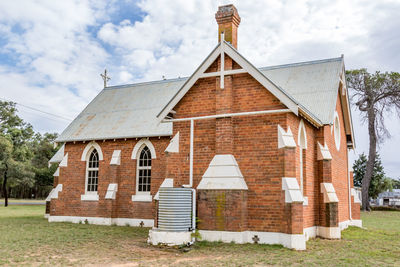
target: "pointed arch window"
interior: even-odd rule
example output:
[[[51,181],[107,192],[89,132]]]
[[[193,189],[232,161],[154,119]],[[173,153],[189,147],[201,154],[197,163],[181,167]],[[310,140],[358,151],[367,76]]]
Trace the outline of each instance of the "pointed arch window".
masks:
[[[137,193],[140,193],[149,194],[151,189],[151,169],[152,161],[151,152],[149,148],[145,145],[140,151],[139,157],[137,161],[137,178],[136,189]]]
[[[303,120],[301,120],[299,124],[298,140],[299,152],[299,160],[300,182],[300,189],[304,200],[303,205],[308,205],[308,199],[306,195],[306,191],[307,187],[306,188],[307,175],[306,171],[307,165],[307,157],[306,159],[307,153],[306,154],[307,144],[307,138],[305,125]]]
[[[96,149],[94,148],[91,152],[87,161],[86,176],[86,192],[89,193],[97,193],[98,189],[98,183],[99,163],[99,155]]]

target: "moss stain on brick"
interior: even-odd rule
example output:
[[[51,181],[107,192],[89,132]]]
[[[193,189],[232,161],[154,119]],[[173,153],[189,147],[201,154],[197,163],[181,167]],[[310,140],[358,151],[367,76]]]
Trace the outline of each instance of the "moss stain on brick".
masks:
[[[216,219],[216,225],[218,230],[224,230],[225,228],[225,219],[224,212],[226,205],[226,196],[225,192],[221,192],[223,193],[219,193],[216,198],[216,215],[215,213]]]

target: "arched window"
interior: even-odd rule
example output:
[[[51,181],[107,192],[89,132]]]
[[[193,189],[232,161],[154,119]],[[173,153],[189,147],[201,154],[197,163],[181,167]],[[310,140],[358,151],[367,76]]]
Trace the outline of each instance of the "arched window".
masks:
[[[86,192],[89,193],[94,192],[92,193],[97,193],[98,187],[98,182],[99,162],[99,155],[96,149],[94,147],[93,149],[90,153],[89,157],[87,161],[86,176]]]
[[[150,193],[151,187],[151,171],[152,159],[150,149],[146,146],[148,145],[144,145],[140,151],[139,149],[140,153],[139,156],[137,160],[137,187],[136,189],[137,193]]]
[[[299,153],[300,181],[300,189],[304,197],[304,187],[305,181],[304,183],[305,178],[306,158],[305,159],[306,154],[307,142],[305,125],[303,120],[301,120],[299,126],[298,141],[299,149],[300,149]]]
[[[335,144],[338,151],[340,150],[340,138],[341,140],[340,131],[340,124],[339,117],[336,111],[334,117],[333,129]]]

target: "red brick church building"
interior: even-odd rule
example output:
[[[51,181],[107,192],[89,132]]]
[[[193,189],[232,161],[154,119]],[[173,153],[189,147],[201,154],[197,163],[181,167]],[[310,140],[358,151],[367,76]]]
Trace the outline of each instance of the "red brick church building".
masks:
[[[55,175],[54,188],[48,197],[47,216],[50,222],[77,222],[153,227],[149,234],[149,243],[175,244],[191,242],[191,231],[199,231],[202,240],[247,243],[282,244],[288,248],[305,249],[307,240],[313,237],[340,238],[341,230],[351,225],[361,226],[360,213],[360,202],[353,189],[348,163],[348,151],[355,146],[343,57],[267,67],[256,68],[237,51],[239,25],[241,20],[234,5],[220,6],[216,15],[218,25],[218,44],[190,77],[116,86],[105,87],[64,131],[56,141],[64,144],[50,162],[60,164]],[[188,196],[182,203],[188,210],[189,222],[183,220],[184,230],[180,229],[180,213],[167,213],[179,206],[165,200],[166,191]]]

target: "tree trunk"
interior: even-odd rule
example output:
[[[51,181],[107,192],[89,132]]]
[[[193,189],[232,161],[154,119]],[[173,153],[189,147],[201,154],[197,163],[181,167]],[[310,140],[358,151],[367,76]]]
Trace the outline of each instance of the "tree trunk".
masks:
[[[377,143],[375,127],[375,112],[372,106],[368,111],[368,120],[369,142],[369,152],[368,159],[366,167],[366,171],[362,181],[362,211],[370,211],[369,196],[369,189],[373,174],[375,160],[376,158],[376,145]]]
[[[5,207],[9,206],[8,205],[7,183],[7,178],[8,166],[9,165],[5,164],[5,168],[3,180],[3,193],[5,201]]]

